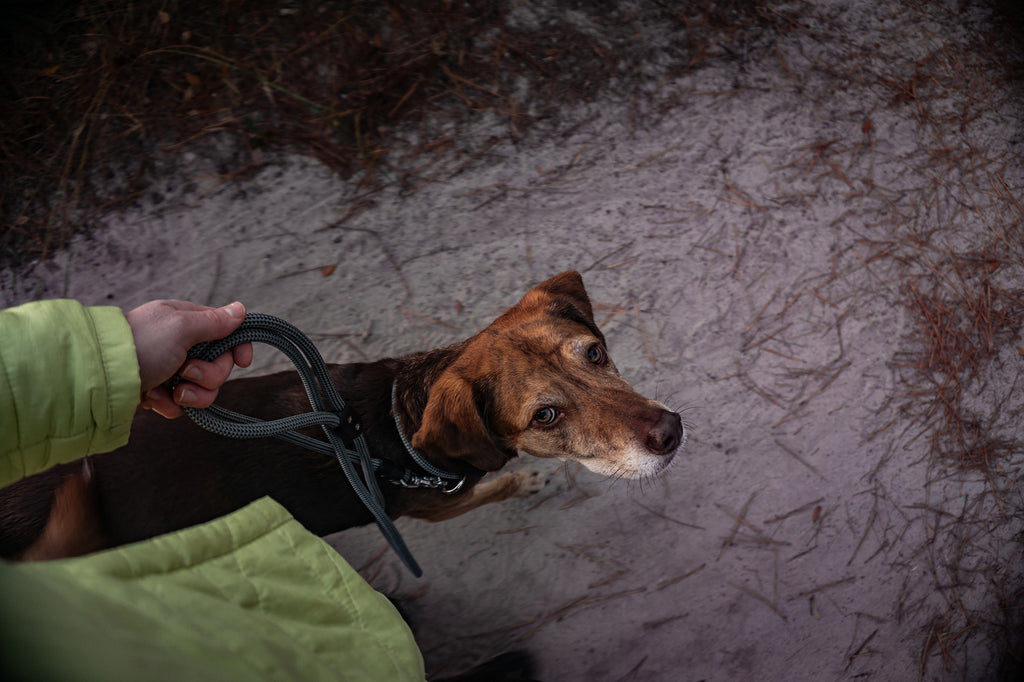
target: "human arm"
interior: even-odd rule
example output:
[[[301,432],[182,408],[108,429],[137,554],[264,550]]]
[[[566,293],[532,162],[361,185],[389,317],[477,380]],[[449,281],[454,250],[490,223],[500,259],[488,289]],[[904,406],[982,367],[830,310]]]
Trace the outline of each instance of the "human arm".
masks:
[[[198,365],[204,376],[194,383],[178,386],[173,397],[163,384],[181,367],[190,344],[224,337],[240,324],[245,310],[231,307],[213,309],[176,302],[152,302],[125,314],[115,307],[85,307],[73,300],[39,301],[0,311],[0,486],[59,463],[121,447],[127,440],[133,416],[145,388],[145,404],[168,416],[181,412],[174,399],[185,400],[187,391],[194,391],[194,406],[202,407],[211,403],[234,361],[246,365],[251,357],[251,347],[236,349],[232,357]]]

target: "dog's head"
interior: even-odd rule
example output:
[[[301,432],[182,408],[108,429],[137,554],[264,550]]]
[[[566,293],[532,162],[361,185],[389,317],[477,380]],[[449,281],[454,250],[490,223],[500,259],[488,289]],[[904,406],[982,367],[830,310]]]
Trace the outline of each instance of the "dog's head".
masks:
[[[637,479],[664,471],[686,437],[679,415],[636,393],[619,374],[608,353],[604,338],[594,321],[592,307],[579,274],[571,270],[536,286],[518,303],[467,343],[462,353],[432,386],[420,428],[412,437],[413,446],[441,460],[455,457],[487,472],[499,469],[519,450],[538,457],[577,460],[596,473]]]

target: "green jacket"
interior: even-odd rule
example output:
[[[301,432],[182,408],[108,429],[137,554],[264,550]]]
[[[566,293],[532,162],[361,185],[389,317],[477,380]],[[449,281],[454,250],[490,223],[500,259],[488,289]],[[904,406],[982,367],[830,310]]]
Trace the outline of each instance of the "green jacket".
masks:
[[[329,545],[307,531],[273,500],[265,498],[221,519],[142,542],[76,559],[26,564],[0,563],[0,678],[35,680],[424,680],[423,660],[410,631],[389,601],[370,587]],[[139,399],[138,368],[131,331],[117,308],[85,308],[73,301],[46,301],[0,311],[0,486],[57,463],[123,446]]]

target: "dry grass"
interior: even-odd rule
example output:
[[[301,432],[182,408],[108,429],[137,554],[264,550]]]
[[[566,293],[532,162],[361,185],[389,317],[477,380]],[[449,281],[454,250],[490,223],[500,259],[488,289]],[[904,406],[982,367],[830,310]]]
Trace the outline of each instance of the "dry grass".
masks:
[[[866,103],[858,135],[814,140],[793,150],[790,161],[775,169],[783,190],[776,196],[753,196],[724,180],[722,200],[744,207],[753,218],[769,208],[816,208],[826,215],[831,207],[843,207],[826,234],[835,235],[834,254],[821,275],[769,293],[761,291],[743,257],[753,246],[741,235],[714,234],[697,246],[727,258],[757,312],[744,331],[743,353],[750,357],[727,379],[737,379],[761,399],[782,410],[776,428],[801,417],[850,367],[843,339],[844,322],[863,307],[865,297],[883,297],[907,310],[915,326],[891,364],[899,388],[887,404],[927,440],[936,463],[984,472],[1024,446],[1014,426],[1020,403],[992,389],[991,381],[1013,371],[1020,356],[1014,345],[1024,320],[1024,207],[1019,198],[1019,155],[1012,149],[986,150],[985,129],[1019,89],[1024,72],[1024,60],[1014,44],[979,33],[960,43],[938,41],[917,60],[906,60],[896,42],[883,40],[880,54],[862,52],[832,28],[826,12],[807,4],[804,12],[764,12],[775,31],[799,34],[819,49],[810,70],[802,71],[779,53],[779,66],[794,83],[826,73],[839,95],[850,89]],[[890,111],[914,123],[921,145],[914,151],[880,152],[874,118],[893,120]],[[835,339],[830,357],[808,357],[800,340],[817,335]],[[939,22],[952,20],[941,7],[925,4]]]
[[[999,351],[1015,340],[1024,321],[1024,305],[1020,288],[1008,292],[993,284],[992,276],[1003,265],[1002,256],[993,248],[982,254],[950,253],[936,265],[936,275],[920,282],[910,279],[906,284],[907,298],[917,321],[916,350],[895,361],[894,367],[912,372],[905,383],[915,385],[902,409],[922,423],[931,425],[931,450],[942,460],[951,461],[962,468],[986,471],[1007,455],[1021,450],[1021,441],[1012,435],[999,436],[1000,413],[998,404],[983,411],[972,410],[967,405],[969,393],[986,393],[985,380],[991,376],[988,366],[999,361]]]
[[[847,210],[831,226],[842,233],[828,272],[810,285],[766,298],[750,326],[747,348],[797,361],[787,344],[801,333],[835,334],[835,355],[786,373],[754,391],[793,413],[826,388],[843,353],[842,322],[870,296],[906,309],[911,332],[899,340],[900,351],[890,363],[896,390],[878,412],[881,424],[867,439],[882,435],[891,445],[871,476],[873,504],[849,563],[887,560],[896,572],[907,566],[889,555],[915,529],[923,529],[928,542],[911,553],[929,564],[935,580],[931,591],[906,588],[896,614],[928,613],[921,637],[920,671],[923,678],[940,666],[950,671],[965,666],[969,640],[989,640],[1003,656],[1004,680],[1019,670],[1020,606],[1019,545],[999,544],[993,530],[1020,521],[1019,475],[1013,471],[1024,448],[1019,427],[1022,411],[1016,377],[1020,376],[1019,334],[1024,323],[1024,219],[1019,190],[1021,159],[1017,151],[989,143],[984,129],[1021,89],[1021,51],[989,36],[975,35],[972,44],[941,43],[915,61],[851,52],[816,65],[866,97],[860,139],[821,139],[796,150],[786,168],[792,187],[775,201],[794,206],[820,206],[821,200],[842,201]],[[894,501],[874,474],[920,438],[930,453],[929,482],[922,507]],[[918,150],[880,154],[874,121],[893,111],[914,121],[921,145]],[[964,499],[942,489],[962,469],[984,484]],[[998,612],[964,607],[985,583],[1001,606]],[[902,172],[885,180],[875,171],[896,160]],[[827,22],[818,20],[816,41],[828,39]]]
[[[679,9],[653,2],[637,14],[676,26],[680,38],[654,52],[635,16],[615,2],[565,3],[539,9],[518,2],[296,1],[184,3],[173,0],[50,0],[41,4],[16,0],[0,10],[0,30],[6,29],[0,96],[0,259],[45,256],[102,211],[129,202],[147,190],[154,175],[187,148],[219,159],[219,172],[226,180],[254,170],[269,152],[288,151],[311,155],[342,176],[357,174],[370,186],[387,179],[411,190],[430,180],[438,160],[458,151],[467,162],[484,155],[496,141],[459,133],[466,122],[482,116],[501,117],[511,138],[517,140],[539,125],[558,126],[564,105],[588,101],[612,83],[627,97],[648,80],[634,68],[655,58],[666,73],[679,72],[698,64],[716,32],[745,25],[739,8],[750,3],[695,2]]]
[[[834,27],[827,8],[799,2],[767,17],[775,30],[797,34],[804,54],[763,51],[763,62],[775,56],[779,70],[797,90],[807,82],[864,107],[842,115],[848,135],[830,129],[791,151],[788,159],[770,166],[774,185],[742,187],[725,177],[719,197],[743,212],[749,231],[709,230],[696,248],[716,254],[745,292],[752,318],[743,330],[740,361],[726,380],[738,382],[779,416],[772,428],[798,431],[811,412],[844,408],[829,390],[854,376],[893,381],[892,394],[878,409],[866,441],[881,440],[884,451],[862,494],[872,502],[858,513],[850,566],[883,561],[898,576],[917,562],[927,565],[933,580],[905,585],[895,609],[897,620],[910,617],[926,624],[920,632],[920,671],[922,679],[942,668],[971,674],[977,642],[987,642],[1002,658],[1000,679],[1015,679],[1021,668],[1021,544],[1014,530],[1022,523],[1019,464],[1024,445],[1020,427],[1024,415],[1021,331],[1024,326],[1024,206],[1020,200],[1023,162],[1018,146],[1001,140],[1002,124],[1019,111],[1024,64],[1020,43],[969,29],[959,38],[928,32],[919,52],[907,52],[898,36],[880,30],[874,50],[862,50],[862,37],[849,41]],[[820,221],[822,237],[833,244],[821,268],[765,288],[757,251],[772,247],[763,225],[780,226],[765,214],[806,211]],[[906,325],[892,341],[898,351],[885,368],[859,361],[843,337],[848,325],[875,322],[863,314],[881,304],[906,312],[883,319]],[[879,472],[884,466],[927,466],[925,489],[895,496]],[[963,16],[938,3],[916,3],[917,16],[960,27]],[[849,662],[868,671],[872,634],[858,633]],[[894,143],[893,121],[914,133],[905,146]],[[800,454],[786,447],[786,430],[775,443],[805,466]],[[820,550],[812,533],[805,549],[788,560]]]

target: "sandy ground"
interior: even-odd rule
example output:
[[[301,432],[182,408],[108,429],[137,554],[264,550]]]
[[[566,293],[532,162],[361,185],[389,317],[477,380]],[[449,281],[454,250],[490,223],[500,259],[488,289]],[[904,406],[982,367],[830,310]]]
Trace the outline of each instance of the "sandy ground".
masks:
[[[573,466],[521,460],[550,474],[546,490],[439,525],[402,521],[399,526],[426,573],[419,581],[405,572],[373,527],[338,534],[330,542],[378,588],[401,599],[411,614],[430,672],[451,672],[506,649],[528,649],[543,680],[663,680],[992,679],[1012,646],[1022,581],[1018,424],[1022,413],[1019,284],[1022,278],[1022,92],[988,49],[992,19],[979,7],[883,1],[776,5],[760,13],[768,28],[746,43],[716,46],[699,67],[651,85],[650,103],[605,98],[565,114],[580,125],[532,142],[506,142],[469,170],[444,172],[412,192],[386,188],[371,195],[304,158],[278,158],[249,180],[220,184],[206,155],[189,154],[136,208],[104,218],[104,226],[46,263],[0,272],[3,305],[58,295],[127,307],[162,296],[219,304],[235,299],[306,329],[332,362],[356,361],[447,344],[476,332],[538,281],[569,268],[581,270],[618,367],[637,389],[680,410],[694,427],[686,450],[658,481],[610,481]],[[1000,322],[957,403],[1002,450],[986,471],[960,471],[934,455],[951,444],[936,434],[945,413],[933,396],[949,377],[929,363],[934,315],[948,319],[980,290],[988,298],[987,319]],[[505,135],[501,121],[481,121],[462,135]],[[264,348],[258,372],[286,367],[285,359]]]

